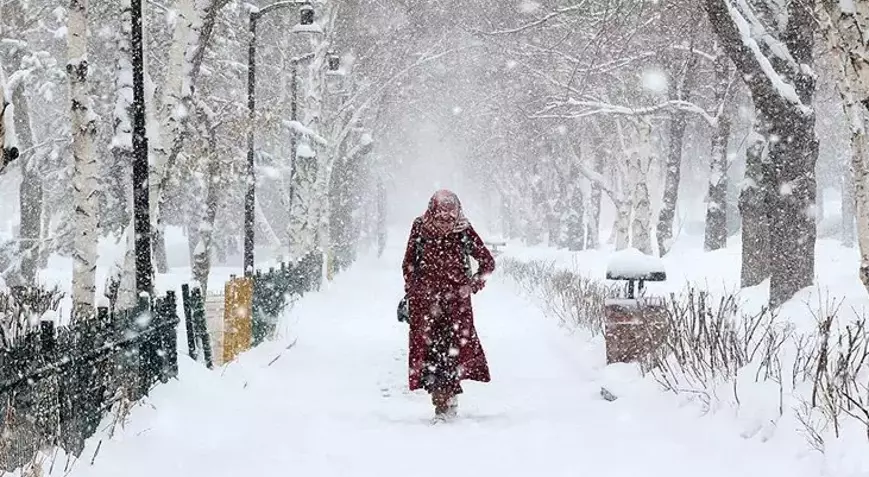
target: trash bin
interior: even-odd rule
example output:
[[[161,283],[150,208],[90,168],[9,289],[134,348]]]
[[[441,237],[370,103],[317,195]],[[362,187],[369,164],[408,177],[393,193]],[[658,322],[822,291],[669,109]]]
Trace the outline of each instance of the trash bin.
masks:
[[[666,274],[662,262],[658,258],[646,255],[635,249],[628,249],[615,253],[608,265],[606,279],[625,282],[625,286],[619,297],[607,299],[605,303],[605,336],[607,363],[628,362],[638,362],[659,348],[666,338],[666,306],[663,298],[646,296],[645,282],[650,281],[660,282],[666,280]]]

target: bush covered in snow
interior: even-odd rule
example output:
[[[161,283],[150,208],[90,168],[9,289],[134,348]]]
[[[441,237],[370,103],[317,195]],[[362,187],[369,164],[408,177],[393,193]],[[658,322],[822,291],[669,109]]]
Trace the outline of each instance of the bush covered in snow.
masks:
[[[12,345],[16,338],[23,335],[43,319],[53,319],[54,314],[58,309],[64,294],[57,288],[50,289],[44,288],[12,287],[6,290],[0,290],[0,349],[6,348]]]

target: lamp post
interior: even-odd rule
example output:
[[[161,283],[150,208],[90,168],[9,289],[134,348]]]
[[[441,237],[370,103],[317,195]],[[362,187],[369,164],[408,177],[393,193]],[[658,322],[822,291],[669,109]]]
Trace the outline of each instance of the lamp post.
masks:
[[[134,242],[136,273],[136,287],[137,295],[144,293],[153,294],[151,248],[148,163],[148,144],[146,129],[144,86],[143,31],[142,0],[131,0],[131,43],[133,70],[133,132],[132,141],[134,157],[133,162],[133,212],[135,237]]]
[[[317,28],[314,22],[314,8],[308,0],[288,0],[276,2],[259,9],[252,9],[249,15],[249,27],[248,90],[248,116],[249,124],[248,128],[247,177],[247,189],[245,197],[244,248],[244,275],[252,275],[254,270],[254,242],[256,178],[255,174],[254,133],[256,77],[256,40],[257,24],[260,18],[270,13],[294,7],[299,7],[300,17],[298,32],[316,32]]]

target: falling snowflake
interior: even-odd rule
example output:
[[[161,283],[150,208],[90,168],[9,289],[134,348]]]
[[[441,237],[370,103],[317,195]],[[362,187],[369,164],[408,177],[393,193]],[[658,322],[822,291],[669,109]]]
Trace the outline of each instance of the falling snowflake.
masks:
[[[534,1],[528,0],[524,0],[519,3],[518,8],[518,12],[525,14],[530,14],[538,11],[541,7],[540,3]]]
[[[642,72],[642,86],[647,90],[657,93],[666,93],[668,86],[668,79],[665,72],[659,69],[655,68],[654,69],[650,68]]]

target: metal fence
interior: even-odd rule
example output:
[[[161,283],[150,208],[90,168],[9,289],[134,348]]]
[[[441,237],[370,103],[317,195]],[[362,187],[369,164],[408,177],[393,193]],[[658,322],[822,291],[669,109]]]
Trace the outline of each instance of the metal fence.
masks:
[[[254,286],[252,304],[252,345],[258,345],[274,332],[279,316],[289,305],[293,299],[320,288],[321,283],[323,259],[321,254],[317,253],[308,255],[295,264],[281,263],[278,268],[271,268],[267,273],[257,270],[254,276]]]
[[[176,311],[176,299],[173,291],[155,300],[152,307],[147,298],[143,298],[135,309],[113,312],[106,308],[99,308],[95,319],[81,322],[71,326],[56,327],[54,321],[46,320],[18,337],[10,346],[0,351],[0,470],[11,471],[31,461],[37,451],[56,445],[75,456],[80,455],[86,439],[93,435],[106,412],[119,400],[135,401],[148,394],[153,385],[176,376],[178,369],[176,327],[179,321]]]
[[[110,308],[98,308],[96,319],[59,327],[51,319],[45,319],[36,326],[21,324],[18,334],[0,332],[0,404],[0,471],[12,471],[30,462],[39,450],[58,447],[75,456],[80,456],[86,440],[95,433],[100,422],[114,404],[121,401],[132,402],[146,396],[155,384],[167,381],[178,374],[177,336],[176,328],[179,323],[175,293],[171,291],[153,301],[153,305],[144,297],[133,310],[115,311]],[[266,272],[256,271],[251,305],[253,334],[251,346],[259,344],[274,331],[279,316],[294,299],[321,286],[323,260],[321,254],[312,254],[294,264],[283,264]],[[211,344],[206,325],[204,299],[199,289],[183,285],[183,307],[190,355],[194,360],[201,349],[207,366],[212,367]],[[39,302],[40,306],[15,309],[19,316],[49,316],[42,313],[59,301],[59,292],[20,291],[22,300]],[[4,305],[8,312],[13,309],[10,301]]]

